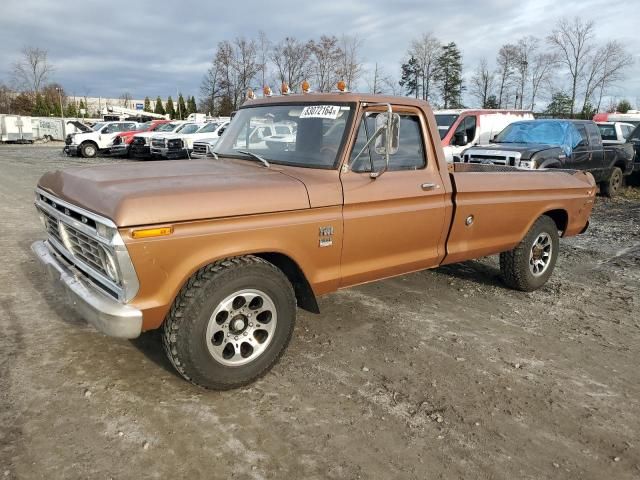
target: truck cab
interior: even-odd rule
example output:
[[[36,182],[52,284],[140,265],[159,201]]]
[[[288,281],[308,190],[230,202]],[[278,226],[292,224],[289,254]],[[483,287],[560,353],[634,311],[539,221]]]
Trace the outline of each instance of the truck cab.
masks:
[[[63,152],[70,156],[81,156],[87,158],[95,157],[99,152],[108,152],[112,145],[115,137],[122,132],[134,131],[138,128],[139,124],[131,121],[109,121],[96,123],[89,132],[83,132],[67,135]]]
[[[532,113],[528,111],[518,110],[466,109],[453,109],[451,110],[438,110],[434,112],[443,148],[447,162],[461,161],[459,156],[463,150],[474,145],[487,143],[506,126],[513,122],[521,120],[529,120],[534,118]]]

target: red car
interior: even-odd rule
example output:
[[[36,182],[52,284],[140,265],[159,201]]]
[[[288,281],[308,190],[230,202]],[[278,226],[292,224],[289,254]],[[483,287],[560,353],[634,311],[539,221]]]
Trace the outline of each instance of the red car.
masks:
[[[113,143],[109,150],[110,155],[115,156],[128,156],[129,154],[130,146],[136,133],[154,131],[160,126],[169,122],[169,120],[154,120],[139,125],[138,129],[131,131],[121,132],[114,138]]]

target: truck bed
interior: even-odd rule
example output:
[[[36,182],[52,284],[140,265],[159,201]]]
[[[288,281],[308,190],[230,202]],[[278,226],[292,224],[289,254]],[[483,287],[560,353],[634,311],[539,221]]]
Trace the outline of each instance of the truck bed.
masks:
[[[532,222],[540,216],[546,214],[554,218],[563,234],[573,235],[580,232],[586,223],[592,200],[595,184],[591,174],[573,170],[548,169],[532,170],[508,166],[457,163],[448,166],[453,193],[452,198],[454,209],[452,222],[443,263],[448,264],[494,254],[514,248],[524,236],[531,226]]]

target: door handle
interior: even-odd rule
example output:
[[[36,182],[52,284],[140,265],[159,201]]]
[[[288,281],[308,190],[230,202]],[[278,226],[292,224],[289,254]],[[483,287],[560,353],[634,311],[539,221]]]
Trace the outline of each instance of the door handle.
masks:
[[[422,190],[433,190],[439,188],[439,185],[434,183],[422,183],[420,186]]]

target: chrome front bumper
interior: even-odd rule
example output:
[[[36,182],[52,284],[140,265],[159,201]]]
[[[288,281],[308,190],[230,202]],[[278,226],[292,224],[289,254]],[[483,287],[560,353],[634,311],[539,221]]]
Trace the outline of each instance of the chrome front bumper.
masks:
[[[123,304],[101,292],[83,280],[64,264],[58,260],[45,241],[36,241],[31,248],[45,268],[50,279],[64,294],[67,300],[80,315],[97,329],[107,335],[122,338],[135,338],[139,336],[142,330],[142,312],[134,307]]]

